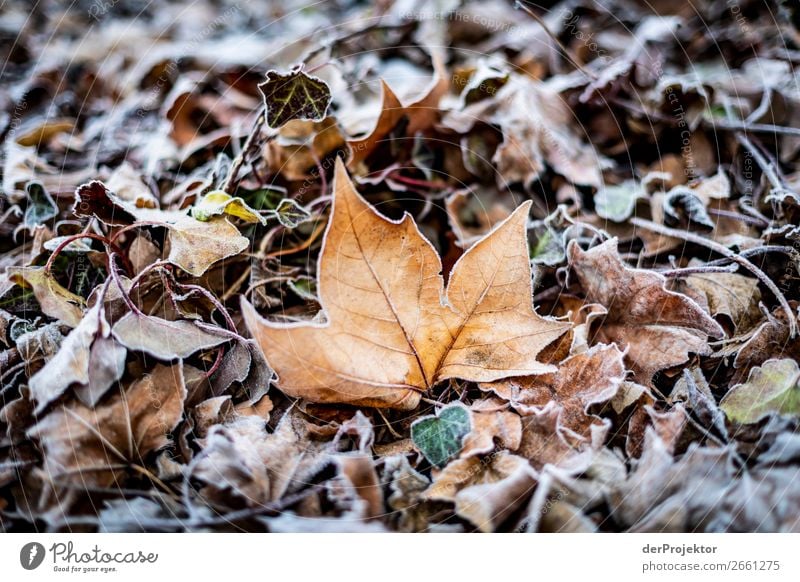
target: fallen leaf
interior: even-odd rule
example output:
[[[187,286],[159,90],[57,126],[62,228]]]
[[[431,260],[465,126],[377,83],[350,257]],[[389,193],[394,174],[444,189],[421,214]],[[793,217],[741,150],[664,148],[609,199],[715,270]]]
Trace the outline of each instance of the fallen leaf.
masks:
[[[83,311],[86,302],[83,298],[62,287],[44,267],[7,267],[6,272],[9,279],[18,285],[31,288],[41,308],[42,312],[52,318],[60,321],[73,328],[78,326],[83,316]]]
[[[496,165],[499,181],[505,184],[519,182],[529,185],[542,174],[546,165],[552,166],[554,170],[575,184],[599,187],[602,183],[601,170],[609,164],[587,144],[582,142],[571,128],[571,112],[560,94],[551,88],[518,74],[511,74],[509,80],[497,93],[495,98],[481,100],[460,110],[451,111],[443,119],[444,125],[460,133],[467,133],[478,121],[499,126],[504,134],[504,140],[491,159]]]
[[[614,345],[597,344],[586,352],[574,355],[560,363],[556,372],[536,376],[522,377],[481,385],[481,389],[490,390],[508,402],[522,414],[530,414],[543,408],[554,400],[562,409],[560,420],[562,426],[585,436],[589,435],[590,427],[598,419],[588,414],[588,407],[610,400],[617,392],[625,377],[625,367],[623,361],[623,353]]]
[[[37,401],[36,413],[40,413],[46,406],[59,397],[72,385],[78,385],[83,387],[81,400],[88,406],[93,407],[112,385],[121,378],[125,368],[126,349],[108,338],[110,331],[110,327],[102,311],[102,304],[98,303],[88,311],[77,327],[69,333],[62,344],[61,348],[49,362],[30,379],[30,387],[33,398]]]
[[[470,408],[472,423],[472,429],[464,440],[460,456],[464,458],[492,452],[496,446],[514,452],[520,445],[522,434],[522,423],[519,415],[513,411],[507,409],[509,405],[496,398],[489,399],[476,401]]]
[[[112,334],[119,343],[131,350],[144,352],[152,356],[163,360],[182,359],[186,358],[198,351],[214,347],[231,340],[227,337],[213,334],[202,329],[190,321],[186,320],[170,321],[162,318],[130,312],[115,322],[112,328]]]
[[[771,359],[752,369],[746,382],[735,386],[720,400],[720,408],[730,420],[743,424],[757,422],[771,413],[786,414],[800,416],[800,388],[798,384],[800,377],[800,368],[795,360],[788,359]]]
[[[433,79],[431,84],[420,98],[408,105],[403,105],[395,93],[385,81],[381,80],[381,110],[373,128],[366,137],[348,142],[351,152],[351,159],[347,166],[354,168],[369,157],[373,152],[389,135],[404,118],[408,120],[408,126],[404,128],[404,135],[413,135],[430,127],[438,116],[438,105],[448,88],[447,76],[443,72],[436,61],[434,65],[435,70]]]
[[[194,469],[192,476],[206,483],[216,493],[230,491],[250,505],[255,507],[278,500],[287,493],[308,487],[314,474],[324,464],[326,456],[320,447],[309,442],[305,422],[291,414],[287,414],[280,422],[274,433],[268,435],[264,420],[255,416],[240,417],[230,424],[213,426],[204,442],[204,452]]]
[[[489,532],[496,530],[515,510],[526,502],[535,485],[535,473],[524,458],[503,451],[486,458],[472,457],[451,462],[442,471],[435,475],[433,483],[424,494],[425,499],[454,502],[457,514],[475,525],[480,531]]]
[[[273,128],[279,128],[291,120],[302,119],[317,121],[324,119],[331,100],[331,92],[325,81],[296,69],[286,74],[281,74],[273,70],[266,73],[266,81],[258,85],[262,93],[266,109],[266,123]]]
[[[168,435],[177,425],[183,414],[183,405],[186,394],[183,378],[182,363],[169,366],[158,365],[149,373],[142,376],[103,405],[92,409],[76,402],[61,405],[51,412],[29,431],[29,437],[37,440],[45,450],[45,474],[57,485],[71,485],[82,488],[87,486],[106,487],[120,480],[122,468],[129,463],[141,465],[146,454],[168,445]]]
[[[687,362],[690,353],[709,354],[708,337],[722,338],[724,334],[722,328],[688,297],[665,289],[666,279],[658,273],[627,267],[617,253],[617,241],[613,239],[584,252],[575,242],[570,243],[568,250],[570,264],[584,291],[587,301],[603,305],[609,311],[594,339],[608,343],[615,342],[626,350],[626,358],[633,369],[637,381],[649,385],[655,372]]]
[[[570,326],[540,317],[532,310],[530,266],[525,235],[527,203],[464,254],[454,268],[445,294],[439,258],[408,215],[398,223],[383,218],[361,198],[351,183],[341,161],[337,161],[334,206],[320,260],[318,287],[327,322],[278,324],[261,318],[249,302],[243,301],[243,318],[278,376],[278,386],[288,394],[319,402],[340,402],[411,409],[417,406],[421,394],[438,381],[456,377],[473,381],[490,381],[509,376],[547,372],[553,368],[536,360],[536,355]]]
[[[519,455],[529,460],[532,466],[541,472],[548,464],[573,474],[581,473],[589,467],[595,452],[603,444],[610,425],[608,421],[591,424],[589,438],[585,438],[570,430],[562,427],[559,418],[564,410],[554,401],[544,407],[522,418],[522,438],[517,451]]]
[[[266,219],[260,215],[257,211],[248,206],[241,197],[234,197],[222,191],[213,191],[208,193],[192,207],[191,212],[192,217],[202,222],[208,222],[212,217],[227,214],[239,218],[247,222],[266,224]]]
[[[215,263],[238,254],[245,250],[249,245],[250,241],[239,233],[238,229],[222,216],[212,218],[204,223],[181,212],[140,209],[136,215],[138,221],[151,221],[168,229],[170,250],[167,259],[171,263],[179,267],[194,277],[200,277]]]
[[[471,416],[468,408],[461,403],[455,403],[438,410],[436,416],[428,416],[417,419],[411,426],[411,438],[415,445],[432,465],[442,467],[453,457],[461,451],[464,445],[463,441],[472,428]]]

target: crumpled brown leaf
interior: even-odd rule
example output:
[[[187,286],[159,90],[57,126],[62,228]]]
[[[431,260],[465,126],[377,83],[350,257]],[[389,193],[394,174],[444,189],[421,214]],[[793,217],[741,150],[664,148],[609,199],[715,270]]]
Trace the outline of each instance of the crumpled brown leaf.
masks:
[[[574,184],[598,187],[603,183],[601,170],[609,164],[572,130],[571,112],[557,91],[522,75],[511,74],[508,82],[499,90],[494,98],[481,100],[458,111],[449,112],[442,121],[444,125],[460,133],[466,133],[479,121],[500,126],[505,139],[496,152],[492,160],[497,166],[498,180],[507,183],[521,182],[527,185],[539,177],[547,164]]]
[[[584,291],[587,301],[603,305],[608,313],[596,332],[595,341],[614,342],[626,350],[626,358],[633,370],[635,380],[648,385],[656,372],[687,362],[690,353],[709,354],[708,337],[722,338],[724,334],[723,329],[692,300],[685,296],[665,289],[665,278],[658,273],[628,267],[618,256],[616,239],[612,239],[585,252],[575,242],[569,243],[568,252],[570,265]]]
[[[242,499],[249,506],[258,506],[277,501],[286,494],[307,487],[313,474],[328,460],[322,448],[309,440],[305,421],[290,412],[280,422],[274,433],[268,435],[264,419],[253,416],[238,417],[230,424],[213,426],[203,444],[204,451],[193,469],[192,476],[208,484],[206,495],[213,495],[228,491]]]
[[[137,379],[107,402],[93,409],[77,402],[60,405],[29,430],[28,435],[39,442],[45,453],[44,472],[55,485],[93,486],[104,487],[119,481],[127,464],[141,465],[145,456],[150,452],[166,446],[169,442],[168,435],[183,417],[183,405],[186,395],[181,362],[170,366],[158,365],[150,372]]]
[[[508,517],[527,500],[535,485],[535,474],[525,458],[502,451],[484,458],[472,457],[453,461],[435,476],[432,484],[424,494],[425,499],[454,502],[457,514],[475,525],[482,532],[492,532]]]
[[[532,309],[530,267],[524,233],[528,204],[521,206],[512,216],[465,253],[454,268],[445,293],[439,258],[408,215],[398,223],[384,219],[362,199],[351,183],[341,161],[337,162],[333,211],[319,265],[319,292],[328,322],[273,323],[259,316],[250,303],[243,301],[243,317],[278,376],[278,386],[287,394],[318,402],[335,402],[412,409],[418,405],[420,394],[438,381],[456,377],[474,381],[490,381],[509,376],[546,372],[552,368],[535,360],[538,353],[566,330],[569,324],[542,318]]]
[[[615,395],[625,377],[625,367],[623,361],[623,353],[614,345],[597,344],[586,352],[573,355],[560,363],[556,372],[534,376],[522,377],[481,385],[481,389],[490,390],[508,402],[522,414],[530,414],[545,407],[553,400],[562,407],[560,418],[561,426],[588,437],[590,427],[597,419],[586,412],[591,405],[607,401]]]

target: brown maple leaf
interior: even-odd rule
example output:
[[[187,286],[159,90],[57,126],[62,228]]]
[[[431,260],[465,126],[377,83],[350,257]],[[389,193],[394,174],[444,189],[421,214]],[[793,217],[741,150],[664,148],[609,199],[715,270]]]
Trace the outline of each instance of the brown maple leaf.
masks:
[[[665,289],[666,279],[658,273],[629,267],[619,258],[615,238],[584,252],[576,243],[570,243],[568,250],[569,262],[584,291],[587,301],[601,305],[608,311],[593,340],[608,343],[614,342],[627,350],[626,356],[639,382],[649,383],[656,372],[684,363],[688,360],[690,352],[704,355],[709,353],[708,336],[720,338],[724,335],[722,328],[696,303],[688,297]]]
[[[396,223],[383,217],[358,194],[339,159],[336,170],[332,216],[326,232],[319,268],[319,292],[327,322],[275,323],[261,318],[250,303],[243,301],[243,314],[249,329],[279,376],[278,385],[287,394],[318,402],[332,402],[414,409],[421,395],[439,381],[454,378],[483,382],[511,376],[545,373],[554,368],[535,360],[538,353],[567,330],[569,324],[542,318],[533,310],[531,273],[525,228],[530,203],[525,204],[467,251],[454,267],[445,292],[441,261],[432,245],[422,236],[409,214]]]
[[[375,125],[368,135],[360,139],[348,141],[352,154],[349,166],[353,169],[361,162],[367,159],[372,152],[386,139],[404,117],[408,119],[408,125],[405,129],[404,135],[414,136],[417,132],[430,128],[437,119],[439,111],[438,106],[439,101],[447,91],[449,86],[448,78],[439,64],[435,62],[435,69],[434,78],[431,85],[419,99],[408,105],[404,105],[391,88],[385,81],[381,81],[382,98],[381,111]]]

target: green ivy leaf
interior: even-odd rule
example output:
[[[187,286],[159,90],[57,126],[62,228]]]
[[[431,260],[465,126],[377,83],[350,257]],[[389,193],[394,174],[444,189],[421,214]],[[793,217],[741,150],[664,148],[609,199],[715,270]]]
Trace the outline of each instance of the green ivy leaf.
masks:
[[[259,86],[264,98],[266,113],[266,123],[273,128],[279,128],[291,120],[302,119],[317,121],[324,119],[331,101],[331,93],[327,84],[319,78],[307,74],[298,69],[294,69],[290,73],[283,75],[274,70],[267,73],[267,80]]]
[[[594,196],[596,211],[600,217],[615,222],[623,222],[631,216],[635,207],[636,201],[640,198],[644,197],[644,193],[640,187],[633,181],[627,181],[619,185],[604,185]]]
[[[761,366],[752,369],[745,383],[734,386],[721,400],[720,407],[731,420],[744,424],[757,422],[772,412],[796,416],[800,414],[800,388],[797,383],[800,378],[800,368],[793,359],[770,359]]]
[[[279,222],[284,226],[291,229],[309,220],[311,216],[309,212],[292,199],[282,199],[275,210],[275,215]]]
[[[24,225],[30,227],[42,224],[51,219],[56,217],[58,213],[58,208],[50,195],[40,182],[32,181],[26,185],[27,201],[27,206],[24,215]]]
[[[431,464],[443,468],[447,461],[460,452],[463,447],[463,438],[471,431],[472,425],[470,412],[463,404],[453,403],[439,410],[437,415],[426,416],[415,421],[411,426],[411,437],[414,444]]]

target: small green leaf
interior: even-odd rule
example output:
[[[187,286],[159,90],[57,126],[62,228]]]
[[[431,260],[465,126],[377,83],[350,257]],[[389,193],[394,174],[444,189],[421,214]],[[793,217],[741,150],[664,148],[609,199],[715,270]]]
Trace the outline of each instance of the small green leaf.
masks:
[[[24,216],[24,225],[31,227],[42,224],[58,215],[58,208],[50,195],[41,183],[32,181],[26,185],[27,199],[27,205]]]
[[[800,369],[796,361],[788,359],[770,359],[761,366],[752,369],[745,383],[734,386],[721,400],[720,407],[731,420],[744,424],[757,422],[772,412],[796,416],[800,415],[800,388],[797,383],[800,378]]]
[[[644,195],[641,189],[632,181],[627,181],[619,185],[604,185],[595,195],[594,199],[597,214],[602,218],[616,222],[623,222],[629,218],[633,212],[637,200]]]
[[[296,227],[304,222],[308,221],[311,217],[309,212],[292,199],[283,199],[278,205],[275,211],[275,215],[279,222],[284,226],[291,229]]]
[[[273,128],[279,128],[291,120],[302,119],[317,121],[324,119],[331,101],[331,93],[327,84],[319,78],[307,74],[298,69],[294,69],[290,73],[283,75],[274,70],[267,73],[267,80],[258,86],[263,95],[266,109],[266,123]]]
[[[411,426],[411,437],[414,444],[431,464],[443,468],[447,461],[460,452],[463,447],[463,439],[471,430],[472,426],[470,412],[465,406],[459,403],[453,403],[439,410],[437,416],[426,416],[415,421]]]

